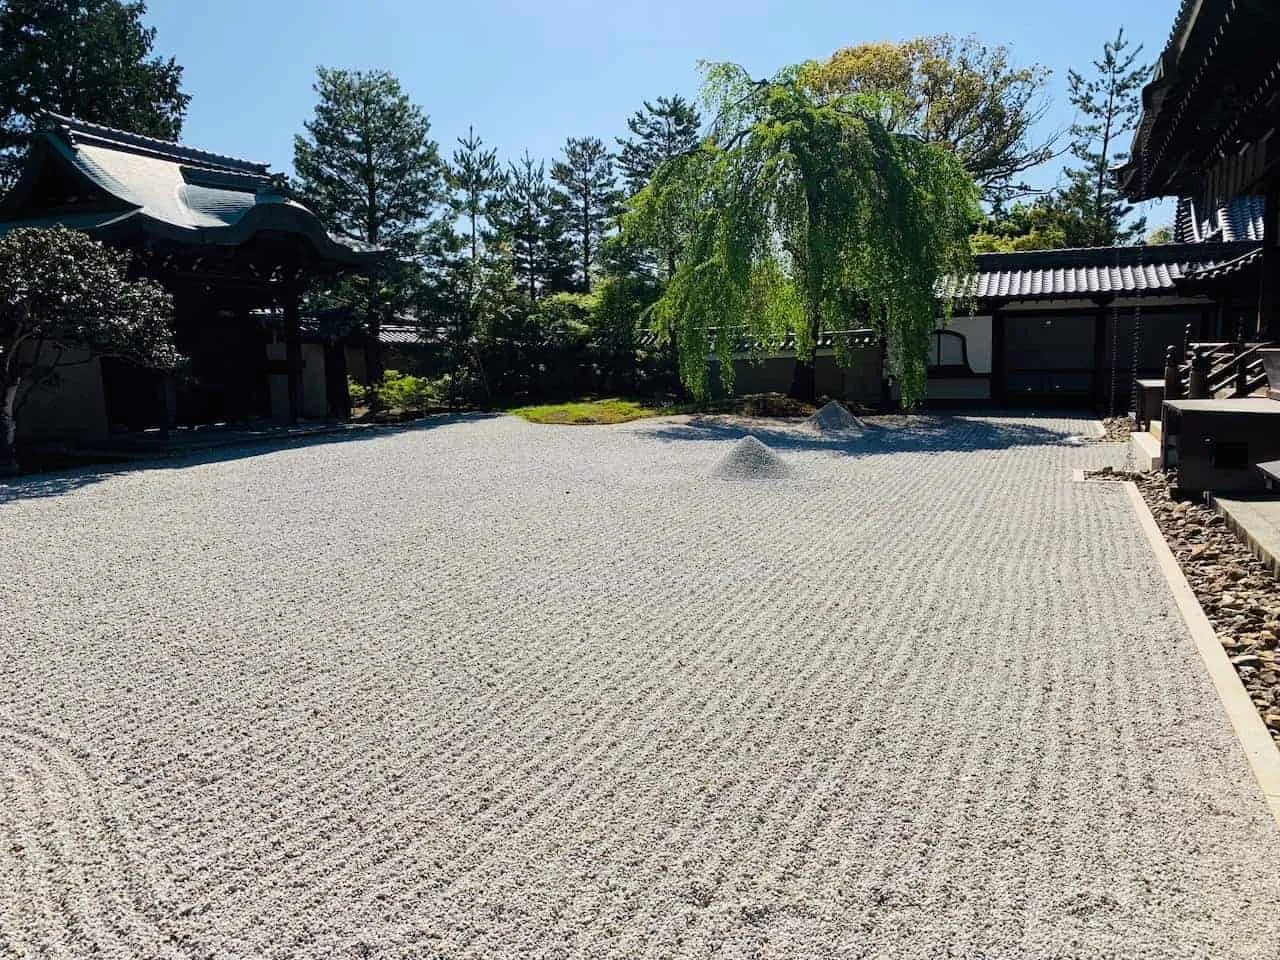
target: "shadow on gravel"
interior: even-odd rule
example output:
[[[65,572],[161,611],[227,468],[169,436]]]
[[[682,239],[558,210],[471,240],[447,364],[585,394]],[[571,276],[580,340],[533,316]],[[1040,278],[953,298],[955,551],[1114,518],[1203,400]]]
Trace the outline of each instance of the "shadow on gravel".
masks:
[[[960,452],[980,450],[1003,450],[1030,446],[1063,445],[1070,442],[1068,433],[1027,422],[1035,414],[1022,414],[1005,422],[988,414],[978,417],[924,414],[911,416],[910,421],[890,425],[868,421],[864,432],[856,436],[825,435],[805,431],[799,423],[774,426],[767,421],[750,424],[735,422],[712,416],[697,416],[684,423],[667,422],[640,428],[637,432],[647,437],[665,441],[737,440],[749,434],[777,450],[824,450],[855,457],[896,452]]]
[[[116,475],[157,470],[176,470],[194,466],[242,459],[289,449],[365,441],[393,435],[427,431],[443,426],[491,419],[501,414],[478,412],[442,415],[400,424],[358,425],[341,432],[290,437],[276,437],[225,443],[205,449],[157,451],[154,455],[141,456],[123,463],[116,462],[34,474],[0,482],[0,505],[20,500],[54,497],[86,487]]]

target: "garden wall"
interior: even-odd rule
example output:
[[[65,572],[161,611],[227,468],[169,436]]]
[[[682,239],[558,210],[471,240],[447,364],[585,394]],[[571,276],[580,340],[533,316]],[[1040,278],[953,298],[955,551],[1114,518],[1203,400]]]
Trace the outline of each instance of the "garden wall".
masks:
[[[855,349],[848,358],[848,365],[841,365],[833,350],[820,351],[816,360],[815,374],[817,395],[841,399],[871,402],[881,398],[883,373],[883,352],[878,346]],[[739,395],[773,392],[787,393],[790,389],[795,363],[794,355],[790,353],[758,359],[744,356],[734,358],[735,393]]]

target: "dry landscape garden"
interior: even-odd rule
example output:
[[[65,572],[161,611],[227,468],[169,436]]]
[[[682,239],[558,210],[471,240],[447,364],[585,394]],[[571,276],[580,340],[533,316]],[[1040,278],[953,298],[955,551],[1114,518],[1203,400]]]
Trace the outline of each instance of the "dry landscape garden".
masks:
[[[0,0],[0,958],[267,958],[965,958],[969,960],[1276,960],[1280,955],[1280,493],[1280,168],[1266,147],[1280,126],[1273,44],[1280,18],[1263,0],[1187,0],[1159,54],[1118,32],[1089,67],[1066,73],[1071,122],[1054,131],[1048,69],[970,35],[861,43],[757,77],[735,62],[702,63],[700,97],[659,96],[626,118],[627,137],[569,137],[558,159],[500,159],[472,128],[445,152],[407,84],[385,69],[318,68],[311,116],[296,117],[290,173],[180,141],[190,99],[177,60],[158,55],[144,2]],[[1137,202],[1176,196],[1176,222],[1150,231]],[[1255,535],[1216,498],[1225,489],[1275,528]]]
[[[0,558],[6,648],[0,666],[4,787],[0,930],[16,955],[261,956],[1092,956],[1270,958],[1280,937],[1280,839],[1120,488],[1071,482],[1072,469],[1124,464],[1123,445],[1065,443],[1092,430],[1087,419],[942,417],[833,433],[781,421],[755,427],[786,471],[753,457],[724,462],[745,433],[733,420],[673,417],[610,427],[540,426],[512,417],[459,417],[391,435],[54,478],[0,505],[15,546]],[[352,498],[376,485],[377,501],[352,511]]]

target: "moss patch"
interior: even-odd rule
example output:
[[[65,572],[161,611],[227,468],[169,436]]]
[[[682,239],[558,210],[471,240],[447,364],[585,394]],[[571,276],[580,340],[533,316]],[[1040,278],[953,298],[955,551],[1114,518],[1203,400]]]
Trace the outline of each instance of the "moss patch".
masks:
[[[508,412],[534,423],[591,425],[596,424],[616,424],[643,418],[685,412],[680,408],[617,398],[581,400],[557,404],[536,405],[512,408]]]
[[[775,393],[750,395],[700,403],[676,404],[618,398],[576,400],[564,403],[515,407],[506,411],[534,423],[551,424],[616,424],[649,417],[700,413],[733,415],[751,417],[808,417],[814,413],[814,406]]]

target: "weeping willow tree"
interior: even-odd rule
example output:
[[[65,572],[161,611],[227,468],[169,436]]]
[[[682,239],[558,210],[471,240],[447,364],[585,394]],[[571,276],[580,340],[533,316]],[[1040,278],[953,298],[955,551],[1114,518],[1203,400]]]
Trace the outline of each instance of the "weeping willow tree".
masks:
[[[802,68],[791,68],[766,81],[755,81],[737,64],[706,64],[703,96],[714,119],[707,137],[697,148],[663,163],[630,204],[623,231],[643,240],[680,225],[680,262],[650,316],[660,340],[675,340],[685,385],[698,397],[707,392],[711,357],[717,357],[725,386],[732,388],[732,356],[745,338],[771,348],[793,335],[797,349],[791,396],[814,400],[817,341],[823,332],[870,326],[882,336],[906,406],[923,398],[926,354],[941,311],[949,319],[952,302],[935,296],[942,278],[972,272],[968,235],[978,215],[975,183],[948,149],[884,127],[882,93],[817,97],[801,80]]]

